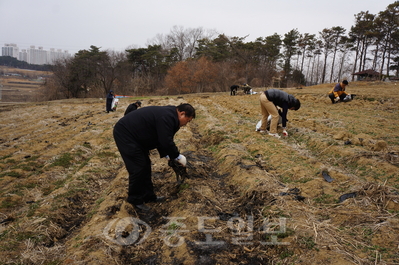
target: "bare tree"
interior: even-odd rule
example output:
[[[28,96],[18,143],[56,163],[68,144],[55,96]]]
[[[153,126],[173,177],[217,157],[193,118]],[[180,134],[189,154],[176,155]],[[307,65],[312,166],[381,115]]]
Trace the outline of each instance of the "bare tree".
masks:
[[[372,39],[372,31],[373,31],[375,15],[369,13],[368,11],[364,12],[363,11],[355,15],[356,25],[352,26],[349,35],[352,42],[357,43],[354,47],[355,51],[355,60],[354,65],[353,72],[355,72],[358,64],[358,71],[363,71],[365,66],[367,55],[367,51],[368,47],[371,43]]]
[[[283,44],[284,51],[283,54],[284,65],[283,66],[284,76],[283,85],[287,87],[287,85],[292,73],[291,61],[294,54],[296,54],[297,50],[297,44],[300,34],[297,29],[293,29],[284,35]]]
[[[382,75],[383,64],[384,66],[385,56],[387,59],[386,76],[389,76],[390,65],[391,53],[395,50],[393,45],[397,44],[397,40],[394,38],[398,35],[399,21],[399,0],[394,3],[389,5],[386,10],[379,13],[378,18],[379,23],[382,25],[381,29],[384,33],[384,41],[382,59],[382,66],[380,72]]]
[[[119,77],[122,77],[123,71],[127,66],[126,62],[127,62],[126,54],[123,52],[117,52],[113,50],[108,50],[98,58],[97,68],[97,72],[98,79],[102,86],[104,94],[107,94],[110,90],[114,90],[115,82]]]
[[[155,45],[161,45],[164,49],[168,50],[177,49],[178,60],[182,61],[189,58],[193,58],[195,55],[196,49],[198,45],[198,41],[205,38],[209,39],[214,37],[216,34],[216,30],[205,30],[201,27],[192,29],[191,27],[186,29],[182,26],[174,26],[171,30],[169,34],[165,35],[159,34],[149,42]]]
[[[344,71],[345,73],[345,62],[347,58],[350,53],[351,48],[353,48],[353,44],[348,37],[344,36],[343,36],[340,41],[339,51],[340,51],[341,56],[339,59],[339,65],[340,63],[337,79],[340,80],[342,75]],[[351,71],[348,73],[352,73]]]
[[[341,42],[342,44],[341,40],[346,30],[344,28],[340,27],[333,27],[332,29],[331,27],[332,33],[333,42],[332,45],[332,54],[333,54],[331,70],[330,79],[329,83],[333,82],[333,75],[335,63],[336,56],[337,52],[340,48]]]
[[[334,38],[333,31],[330,29],[325,28],[321,31],[323,32],[319,32],[321,41],[322,41],[322,49],[324,56],[324,63],[321,82],[323,83],[325,82],[326,68],[329,54],[331,54],[332,50],[333,36]]]
[[[308,53],[308,51],[313,49],[314,45],[315,38],[315,34],[304,33],[306,34],[301,34],[299,40],[298,39],[298,44],[299,50],[301,50],[302,57],[300,71],[303,72],[305,57],[307,57]]]

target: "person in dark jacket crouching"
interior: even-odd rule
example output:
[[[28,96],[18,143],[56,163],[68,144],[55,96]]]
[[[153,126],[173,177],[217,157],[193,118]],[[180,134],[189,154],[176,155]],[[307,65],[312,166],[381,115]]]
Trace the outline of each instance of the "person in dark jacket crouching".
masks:
[[[289,135],[286,130],[287,116],[288,110],[298,110],[300,107],[300,101],[293,96],[283,91],[276,89],[270,89],[261,93],[260,98],[260,102],[262,115],[262,119],[261,126],[258,130],[262,133],[266,133],[267,120],[270,113],[271,117],[272,116],[270,124],[270,131],[268,134],[277,138],[280,138],[280,135],[278,135],[277,130],[278,122],[281,115],[282,120],[283,132],[284,137]],[[281,108],[280,114],[277,107]]]
[[[128,114],[128,113],[138,109],[140,106],[141,108],[142,103],[140,101],[136,101],[136,102],[129,105],[126,109],[124,115]]]
[[[174,142],[174,136],[180,128],[195,118],[195,109],[189,104],[181,104],[178,106],[149,106],[138,109],[121,118],[114,126],[113,134],[115,142],[124,162],[129,175],[128,196],[127,201],[142,211],[149,211],[150,207],[144,204],[150,202],[162,202],[166,198],[155,196],[151,173],[151,161],[149,155],[149,151],[153,149],[157,149],[161,157],[167,157],[170,159],[174,159],[182,165],[186,167],[186,159],[179,151]]]

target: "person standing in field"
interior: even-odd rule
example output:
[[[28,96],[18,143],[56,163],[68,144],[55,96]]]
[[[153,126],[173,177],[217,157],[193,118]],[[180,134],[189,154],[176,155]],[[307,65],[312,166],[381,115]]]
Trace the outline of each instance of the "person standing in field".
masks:
[[[111,111],[113,111],[112,106],[112,102],[115,97],[114,92],[111,90],[110,90],[107,96],[106,101],[106,112],[109,113]]]
[[[288,110],[297,110],[301,107],[300,101],[293,96],[283,91],[276,89],[270,89],[260,93],[260,103],[261,107],[262,117],[261,127],[259,128],[259,132],[264,133],[268,133],[268,135],[280,138],[280,136],[277,132],[277,128],[280,116],[282,117],[283,135],[288,136],[286,129],[287,117]],[[270,132],[266,131],[267,121],[269,115],[271,115]],[[281,108],[280,114],[278,108],[278,107]]]

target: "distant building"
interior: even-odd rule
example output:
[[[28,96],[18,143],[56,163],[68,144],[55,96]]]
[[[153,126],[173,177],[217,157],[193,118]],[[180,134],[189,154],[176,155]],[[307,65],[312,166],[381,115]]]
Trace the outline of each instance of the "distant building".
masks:
[[[378,80],[380,77],[380,73],[374,70],[370,69],[362,71],[355,73],[354,73],[351,75],[357,76],[357,81],[368,80]]]
[[[54,64],[55,62],[56,61],[62,59],[66,59],[72,56],[66,51],[68,50],[63,51],[60,49],[55,50],[54,48],[51,48],[48,54],[48,64]]]
[[[19,51],[19,49],[16,44],[5,44],[3,48],[2,46],[2,56],[10,56],[18,59]]]
[[[20,53],[17,44],[5,44],[2,48],[2,56],[10,56],[22,61],[28,62],[30,64],[42,65],[45,64],[54,64],[56,60],[62,59],[66,59],[71,57],[67,50],[63,51],[60,49],[55,50],[53,47],[49,51],[45,50],[40,46],[36,48],[34,45],[31,46],[27,49],[22,49]]]
[[[33,44],[28,50],[28,63],[32,64],[41,65],[46,64],[47,62],[47,52],[41,47],[35,48],[35,46]]]
[[[28,60],[28,56],[27,51],[26,49],[22,49],[19,53],[19,57],[17,58],[21,61],[23,61],[27,62]]]

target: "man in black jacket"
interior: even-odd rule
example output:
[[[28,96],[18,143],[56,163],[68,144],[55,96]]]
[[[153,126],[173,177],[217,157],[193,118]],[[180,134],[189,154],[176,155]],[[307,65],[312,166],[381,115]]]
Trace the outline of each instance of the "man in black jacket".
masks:
[[[137,109],[140,107],[141,107],[141,103],[140,101],[136,101],[136,102],[129,105],[125,111],[124,115],[128,114],[128,113]]]
[[[238,85],[232,85],[230,88],[231,91],[230,94],[232,96],[236,95],[237,92],[239,87]]]
[[[267,121],[269,114],[272,116],[270,126],[270,131],[268,134],[277,138],[281,138],[280,137],[277,132],[277,128],[280,115],[282,119],[283,135],[287,136],[286,126],[288,110],[298,110],[300,107],[300,101],[293,96],[283,91],[276,89],[270,89],[261,93],[260,98],[260,102],[262,114],[262,124],[259,131],[263,133],[266,132]],[[277,107],[279,107],[282,109],[279,114],[279,112]]]
[[[151,163],[149,155],[149,151],[153,149],[157,149],[161,157],[167,157],[175,160],[184,166],[186,165],[186,159],[179,151],[174,142],[174,136],[181,126],[185,125],[195,117],[195,109],[189,104],[182,104],[178,106],[151,106],[140,108],[121,118],[114,127],[113,133],[116,144],[125,164],[127,170],[129,174],[128,196],[127,201],[139,209],[147,212],[151,208],[144,203],[151,202],[160,202],[164,200],[164,197],[157,197],[154,192],[153,183],[151,177]]]

